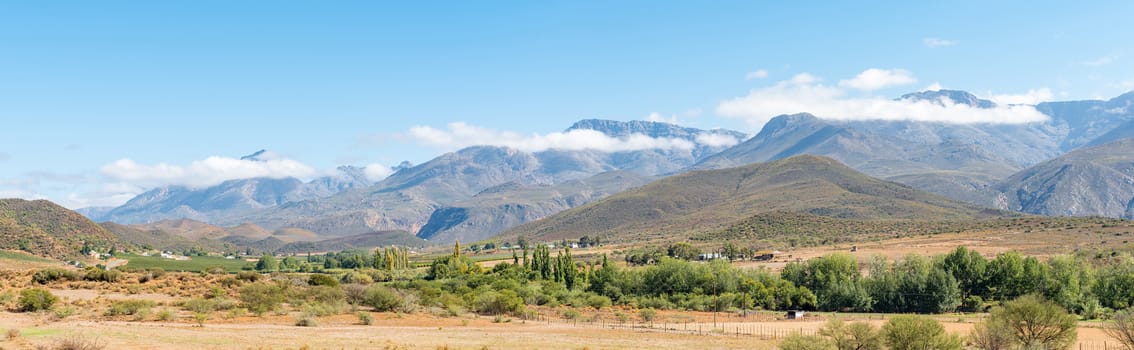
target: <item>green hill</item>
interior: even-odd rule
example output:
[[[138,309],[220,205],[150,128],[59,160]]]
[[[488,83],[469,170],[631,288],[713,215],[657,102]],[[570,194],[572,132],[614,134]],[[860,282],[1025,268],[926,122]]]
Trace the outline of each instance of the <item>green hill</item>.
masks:
[[[113,234],[76,212],[72,211],[46,200],[0,199],[0,249],[20,250],[40,256],[61,259],[80,257],[84,245],[97,250],[105,251],[111,247],[116,246],[121,249],[128,246]]]
[[[870,177],[854,170],[830,158],[815,156],[797,156],[788,159],[720,170],[696,171],[663,179],[544,219],[517,227],[501,235],[505,239],[522,236],[540,241],[578,238],[585,235],[604,237],[607,242],[696,237],[744,237],[743,226],[745,221],[761,214],[778,213],[798,213],[826,219],[814,221],[822,226],[843,221],[962,221],[1001,216],[1003,212],[980,208],[914,189],[907,186]]]

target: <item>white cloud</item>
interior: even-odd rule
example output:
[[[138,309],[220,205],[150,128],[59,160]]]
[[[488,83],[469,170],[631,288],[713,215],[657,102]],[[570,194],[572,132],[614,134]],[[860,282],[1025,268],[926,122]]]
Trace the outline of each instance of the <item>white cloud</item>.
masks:
[[[707,133],[703,133],[696,136],[695,139],[697,143],[711,147],[729,147],[737,144],[741,141],[729,134]]]
[[[393,169],[387,166],[380,164],[375,163],[367,165],[364,169],[364,173],[370,181],[375,182],[385,179],[393,173]]]
[[[673,124],[678,124],[678,120],[676,116],[672,115],[667,118],[663,116],[657,112],[652,112],[644,119],[652,122],[659,122]]]
[[[848,80],[841,80],[838,86],[862,90],[877,90],[883,88],[912,84],[917,81],[910,72],[902,69],[885,69],[871,68],[862,72],[852,79]]]
[[[0,189],[0,198],[19,198],[28,200],[47,199],[47,196],[40,194],[24,190],[18,189]]]
[[[172,165],[165,163],[150,165],[140,164],[130,159],[121,159],[101,167],[102,174],[115,181],[124,182],[144,187],[180,185],[197,188],[215,185],[228,180],[262,177],[281,178],[288,177],[307,178],[318,174],[314,169],[294,160],[273,156],[257,161],[214,156],[203,160],[195,161],[186,166]]]
[[[1113,63],[1119,59],[1119,55],[1109,55],[1107,56],[1101,57],[1097,59],[1081,62],[1082,65],[1086,66],[1095,67],[1107,65]]]
[[[1051,101],[1055,96],[1049,88],[1042,88],[1040,89],[1031,89],[1022,94],[991,94],[990,92],[988,99],[998,104],[1007,105],[1023,104],[1024,105],[1034,105],[1042,102]]]
[[[932,48],[947,47],[955,45],[959,43],[957,41],[938,38],[931,37],[929,38],[923,38],[923,44],[927,47]]]
[[[982,109],[946,101],[900,101],[874,96],[851,97],[845,88],[829,86],[818,83],[819,79],[809,75],[800,74],[806,79],[795,78],[779,82],[773,86],[751,90],[747,95],[723,101],[717,107],[717,114],[744,120],[755,129],[759,129],[772,117],[783,114],[810,113],[822,118],[837,120],[904,120],[958,123],[1026,123],[1046,120],[1047,116],[1037,111],[1032,106],[1001,106],[990,109]]]
[[[745,76],[745,80],[763,79],[768,77],[769,73],[765,70],[764,69],[760,69],[755,71],[747,73]]]
[[[447,150],[454,150],[477,145],[497,146],[511,148],[529,152],[538,152],[551,149],[564,150],[592,150],[608,152],[631,151],[650,149],[692,149],[697,146],[694,142],[677,138],[656,138],[641,134],[635,134],[625,137],[612,137],[598,131],[581,129],[555,133],[522,135],[514,132],[494,130],[471,125],[461,122],[448,123],[446,130],[437,129],[429,126],[417,126],[410,129],[407,136],[415,142]]]
[[[935,82],[923,89],[926,91],[939,91],[945,89],[943,85],[938,82]]]

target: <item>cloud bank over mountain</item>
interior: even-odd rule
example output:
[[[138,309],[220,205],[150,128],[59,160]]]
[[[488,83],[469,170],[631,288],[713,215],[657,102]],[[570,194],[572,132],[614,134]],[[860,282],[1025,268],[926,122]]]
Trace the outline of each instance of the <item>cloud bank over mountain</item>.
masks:
[[[757,130],[774,116],[807,112],[824,119],[839,120],[902,120],[970,124],[970,123],[1017,124],[1046,121],[1048,117],[1030,105],[1012,104],[1003,104],[990,108],[979,108],[945,99],[937,101],[915,100],[896,100],[868,94],[856,94],[857,91],[868,91],[915,83],[916,79],[911,72],[903,70],[868,69],[853,78],[842,80],[834,86],[823,83],[821,78],[805,73],[799,74],[788,80],[778,82],[771,86],[753,89],[746,95],[725,100],[717,106],[717,113],[723,116],[742,120]],[[1035,103],[1052,97],[1048,89],[1037,89],[1021,95],[994,95],[997,101],[1007,103]]]
[[[633,151],[652,149],[668,150],[673,149],[692,150],[699,143],[710,146],[728,146],[740,142],[730,135],[706,133],[698,136],[695,143],[685,139],[662,137],[652,137],[642,134],[634,134],[624,137],[614,137],[595,130],[580,129],[542,134],[530,134],[526,135],[514,132],[496,130],[472,125],[462,122],[454,122],[447,125],[445,129],[440,129],[429,126],[417,126],[410,129],[406,136],[413,142],[449,151],[476,145],[484,145],[506,147],[528,152],[539,152],[549,150],[570,150],[574,151],[589,150],[608,152]]]

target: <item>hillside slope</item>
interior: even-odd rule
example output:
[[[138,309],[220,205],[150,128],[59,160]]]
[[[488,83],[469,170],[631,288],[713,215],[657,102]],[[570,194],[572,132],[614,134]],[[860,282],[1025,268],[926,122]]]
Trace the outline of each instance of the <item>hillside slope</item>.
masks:
[[[129,246],[114,235],[80,214],[46,200],[0,199],[0,249],[22,250],[36,255],[59,259],[76,258],[82,255],[80,252],[85,245],[91,248],[104,251],[112,247],[125,248]]]
[[[1054,159],[1024,170],[1005,179],[998,187],[1002,191],[1003,208],[1037,214],[1055,216],[1081,216],[1098,215],[1130,219],[1134,218],[1134,138],[1127,138],[1097,146],[1076,150]]]
[[[775,212],[797,212],[833,218],[903,220],[964,220],[998,215],[987,210],[910,188],[904,185],[875,179],[854,170],[831,158],[816,156],[797,156],[782,160],[733,168],[692,172],[663,179],[505,232],[503,238],[522,236],[538,240],[576,239],[584,235],[599,235],[607,241],[629,241],[677,236],[687,237],[696,233],[722,230],[739,221],[760,213]]]

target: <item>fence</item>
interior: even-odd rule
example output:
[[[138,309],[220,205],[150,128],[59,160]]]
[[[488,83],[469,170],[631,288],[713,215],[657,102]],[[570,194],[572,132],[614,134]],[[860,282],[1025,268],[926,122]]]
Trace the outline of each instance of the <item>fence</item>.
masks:
[[[697,322],[691,321],[685,322],[668,320],[649,322],[621,322],[617,320],[599,319],[584,319],[580,318],[570,319],[537,315],[526,322],[541,322],[550,325],[562,325],[574,327],[620,330],[708,336],[743,336],[759,338],[765,340],[782,339],[793,334],[816,335],[818,330],[789,325],[793,321],[784,321],[785,326],[774,326],[758,323],[764,320],[755,319],[750,322]]]

